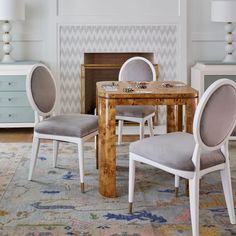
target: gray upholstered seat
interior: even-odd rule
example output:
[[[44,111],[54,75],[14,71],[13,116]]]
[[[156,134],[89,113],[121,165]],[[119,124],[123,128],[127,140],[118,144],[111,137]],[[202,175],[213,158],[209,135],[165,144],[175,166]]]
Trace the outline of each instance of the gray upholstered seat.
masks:
[[[92,115],[80,114],[65,114],[67,115],[63,115],[55,116],[47,119],[35,125],[35,130],[37,133],[54,135],[65,136],[76,137],[81,138],[88,135],[89,134],[94,132],[97,131],[98,127],[98,120],[97,116]]]
[[[171,133],[164,135],[147,138],[130,144],[130,152],[141,156],[171,168],[187,171],[194,171],[194,166],[192,161],[192,157],[195,146],[194,136],[191,134],[181,132]],[[200,163],[200,170],[205,169],[225,162],[225,158],[219,149],[211,152],[203,152],[201,156]]]
[[[155,108],[152,106],[117,106],[116,111],[116,115],[119,116],[134,117],[143,118],[155,112]]]
[[[189,189],[190,211],[193,236],[199,236],[199,194],[200,180],[203,176],[212,172],[219,171],[221,177],[225,198],[231,224],[236,224],[233,194],[231,180],[228,144],[228,140],[232,132],[236,125],[236,83],[228,79],[220,79],[210,85],[201,98],[195,112],[193,124],[193,135],[188,133],[178,132],[171,133],[164,135],[149,138],[130,144],[129,163],[129,213],[132,213],[134,196],[135,174],[136,162],[142,162],[167,172],[175,175],[175,187],[178,194],[179,184],[179,177],[189,180]]]

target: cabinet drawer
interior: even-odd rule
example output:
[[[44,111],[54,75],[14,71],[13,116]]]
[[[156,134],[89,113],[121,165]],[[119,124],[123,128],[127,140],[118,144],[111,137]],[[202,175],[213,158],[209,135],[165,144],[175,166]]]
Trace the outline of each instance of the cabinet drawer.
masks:
[[[0,75],[0,91],[25,91],[26,89],[26,75]]]
[[[0,107],[5,107],[16,106],[14,107],[21,106],[30,106],[28,101],[27,96],[25,92],[0,92]]]
[[[13,123],[17,122],[22,123],[29,123],[34,122],[34,113],[31,107],[1,107],[0,110],[0,122]]]

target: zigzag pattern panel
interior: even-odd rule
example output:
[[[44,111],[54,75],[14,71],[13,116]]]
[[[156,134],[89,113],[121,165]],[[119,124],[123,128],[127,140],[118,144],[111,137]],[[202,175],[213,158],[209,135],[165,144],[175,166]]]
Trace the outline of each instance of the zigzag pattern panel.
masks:
[[[84,61],[84,52],[154,52],[154,62],[159,64],[159,80],[176,80],[177,76],[178,60],[177,61],[178,51],[178,25],[146,25],[142,26],[138,25],[127,26],[103,25],[61,25],[59,29],[59,51],[60,73],[61,110],[62,113],[71,112],[80,112],[80,98],[81,94],[80,77],[80,66]],[[160,114],[164,113],[162,110]]]

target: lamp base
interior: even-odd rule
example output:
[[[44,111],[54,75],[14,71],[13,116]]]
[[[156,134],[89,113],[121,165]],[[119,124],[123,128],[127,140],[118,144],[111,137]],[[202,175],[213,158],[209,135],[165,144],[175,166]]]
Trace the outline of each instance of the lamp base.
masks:
[[[223,60],[224,63],[235,63],[236,61],[236,60],[233,55],[234,49],[233,40],[234,42],[234,37],[233,33],[234,29],[234,24],[233,26],[232,22],[228,22],[225,26],[225,28],[226,34],[225,39],[227,43],[225,47],[226,56],[225,57]]]
[[[12,38],[10,34],[10,32],[11,28],[12,28],[10,23],[9,21],[5,21],[3,25],[2,26],[3,31],[4,33],[2,37],[4,45],[3,43],[3,50],[4,54],[3,58],[1,62],[4,63],[12,63],[16,61],[11,57],[10,53],[11,54],[12,49],[11,42]]]
[[[13,63],[16,61],[9,55],[4,55],[2,60],[1,63]]]
[[[231,54],[227,54],[223,60],[224,63],[236,63],[236,58]]]

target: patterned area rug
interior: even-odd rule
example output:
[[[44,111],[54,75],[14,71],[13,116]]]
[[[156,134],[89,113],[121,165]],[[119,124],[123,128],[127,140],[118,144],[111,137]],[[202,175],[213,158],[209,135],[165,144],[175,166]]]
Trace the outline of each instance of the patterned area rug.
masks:
[[[137,165],[134,209],[135,213],[131,215],[127,214],[128,164],[128,143],[117,147],[117,180],[119,197],[115,199],[103,198],[98,192],[98,173],[95,167],[95,152],[93,143],[87,143],[85,149],[85,194],[80,193],[77,152],[76,146],[71,144],[61,144],[60,149],[57,168],[52,168],[52,145],[48,143],[42,144],[33,177],[34,181],[27,181],[31,144],[23,144],[15,143],[5,144],[1,143],[0,149],[0,235],[34,236],[65,235],[96,236],[160,236],[191,236],[191,230],[189,206],[189,199],[183,194],[183,180],[181,184],[180,195],[177,199],[174,194],[174,180],[173,176],[164,172],[141,163]],[[236,235],[236,226],[230,224],[221,185],[219,173],[213,173],[203,178],[201,185],[200,206],[200,235],[215,236],[225,236]],[[230,150],[232,169],[232,176],[234,197],[236,201],[236,142],[232,142]]]

